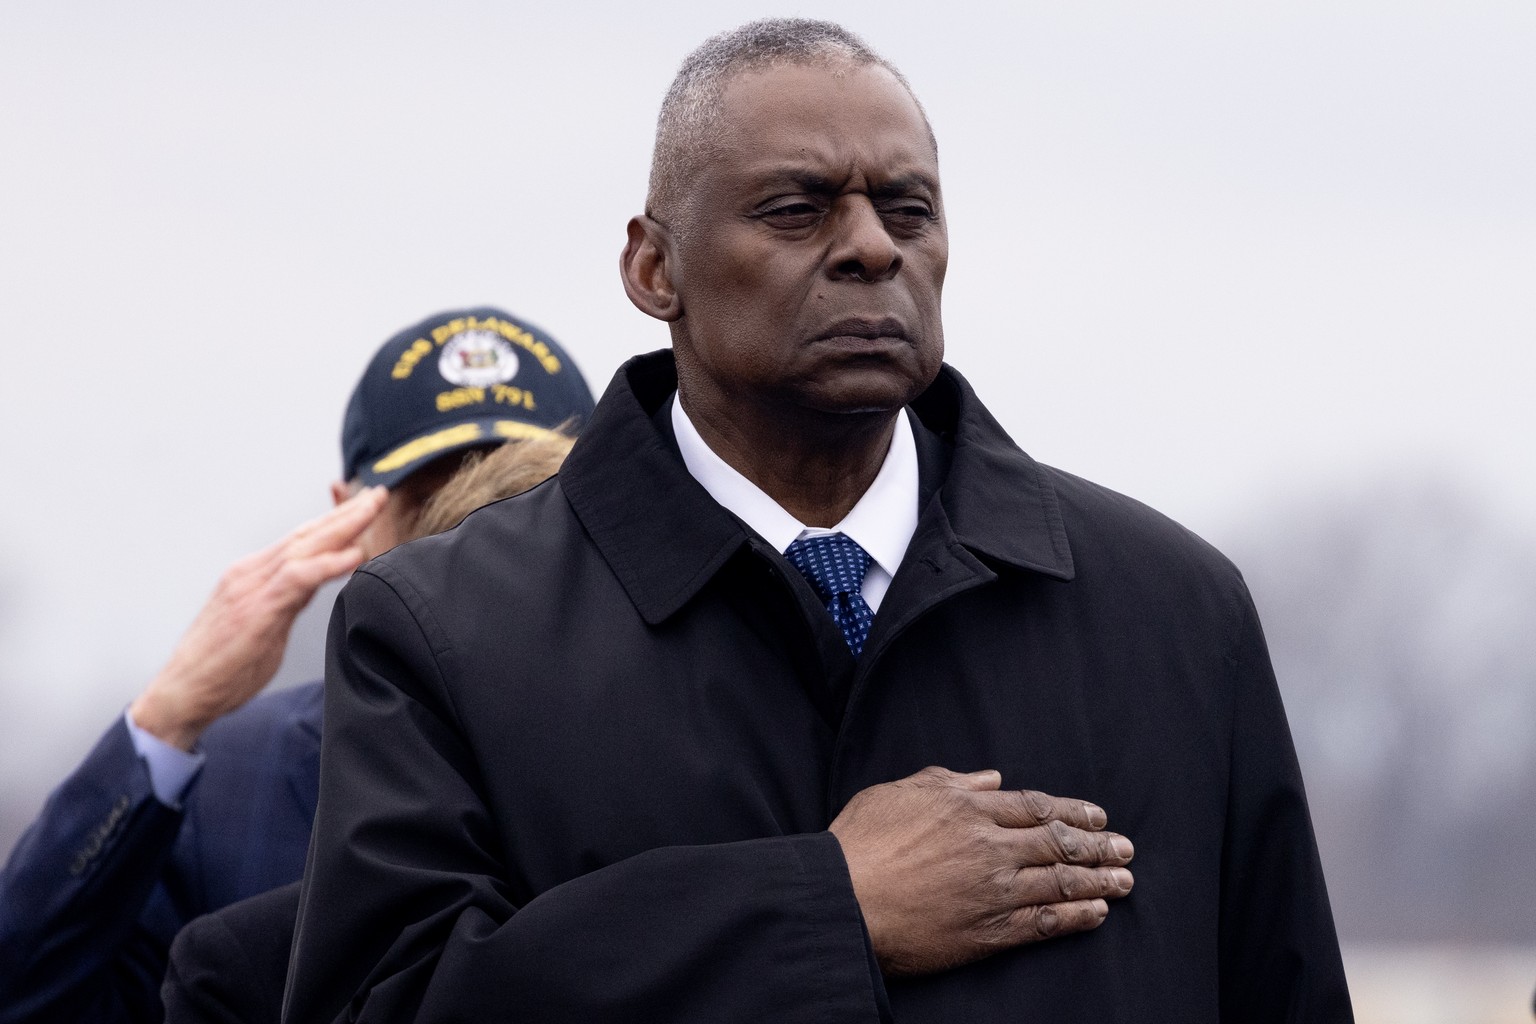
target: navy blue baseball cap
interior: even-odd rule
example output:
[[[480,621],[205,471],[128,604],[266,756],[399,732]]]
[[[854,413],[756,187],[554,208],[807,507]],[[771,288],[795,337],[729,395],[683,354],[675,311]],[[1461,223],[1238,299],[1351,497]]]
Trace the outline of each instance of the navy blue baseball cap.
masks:
[[[578,428],[591,414],[595,403],[587,384],[563,348],[544,331],[493,306],[440,313],[392,336],[374,356],[349,400],[342,429],[343,480],[392,486],[433,460],[457,450],[547,434],[565,425]]]

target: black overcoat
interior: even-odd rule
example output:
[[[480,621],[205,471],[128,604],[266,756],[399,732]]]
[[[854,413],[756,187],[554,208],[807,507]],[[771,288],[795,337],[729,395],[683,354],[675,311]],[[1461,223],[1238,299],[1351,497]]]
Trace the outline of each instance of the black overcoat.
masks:
[[[680,463],[664,410],[676,376],[667,352],[622,367],[558,478],[473,514],[457,530],[400,548],[362,568],[339,597],[331,629],[319,808],[289,980],[287,1020],[638,1022],[1349,1021],[1348,998],[1296,759],[1255,612],[1239,574],[1220,554],[1176,524],[1130,499],[1033,461],[1012,442],[951,368],[914,404],[924,501],[918,528],[856,665],[810,588],[779,554],[712,500]],[[1136,845],[1136,888],[1096,931],[1012,950],[963,968],[913,981],[883,981],[873,964],[840,847],[826,827],[854,793],[933,764],[960,771],[996,767],[1008,785],[1095,801]]]

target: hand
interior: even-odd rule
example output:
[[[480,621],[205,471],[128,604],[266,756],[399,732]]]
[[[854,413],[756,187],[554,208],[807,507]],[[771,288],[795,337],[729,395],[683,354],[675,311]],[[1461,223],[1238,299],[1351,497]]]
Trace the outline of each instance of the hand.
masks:
[[[906,778],[859,791],[829,827],[840,842],[877,959],[886,975],[922,974],[950,969],[1017,945],[1096,928],[1108,914],[1107,900],[1127,895],[1134,880],[1126,868],[1134,849],[1126,837],[1102,831],[1107,815],[1095,805],[1030,791],[1001,791],[1001,775],[994,770],[961,775],[936,766]]]
[[[170,744],[188,751],[211,722],[244,704],[269,682],[279,667],[294,620],[322,583],[355,569],[365,558],[357,539],[384,507],[387,492],[381,487],[365,489],[318,518],[304,524],[273,545],[234,563],[223,575],[214,593],[175,648],[168,663],[129,708],[135,724]]]

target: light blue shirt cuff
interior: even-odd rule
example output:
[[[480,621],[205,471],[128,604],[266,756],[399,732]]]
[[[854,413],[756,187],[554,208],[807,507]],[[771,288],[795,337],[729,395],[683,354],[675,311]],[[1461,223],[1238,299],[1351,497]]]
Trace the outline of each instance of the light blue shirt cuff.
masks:
[[[187,752],[166,742],[137,726],[128,710],[124,711],[124,720],[136,751],[146,764],[154,794],[161,803],[178,810],[183,797],[204,764],[205,755],[199,751]]]

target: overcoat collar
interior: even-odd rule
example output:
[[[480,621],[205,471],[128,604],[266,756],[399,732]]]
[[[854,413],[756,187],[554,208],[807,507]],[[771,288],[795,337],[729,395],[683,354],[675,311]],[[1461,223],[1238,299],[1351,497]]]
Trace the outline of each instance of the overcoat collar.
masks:
[[[684,467],[663,416],[657,415],[676,387],[676,371],[670,350],[634,357],[619,368],[559,473],[560,484],[576,515],[647,623],[659,624],[683,606],[748,539],[748,529],[710,497]],[[945,365],[933,385],[912,404],[920,423],[952,449],[948,476],[940,486],[940,496],[956,540],[978,556],[1068,581],[1073,577],[1072,560],[1055,493],[1038,465],[1017,447],[977,398],[962,375]]]

